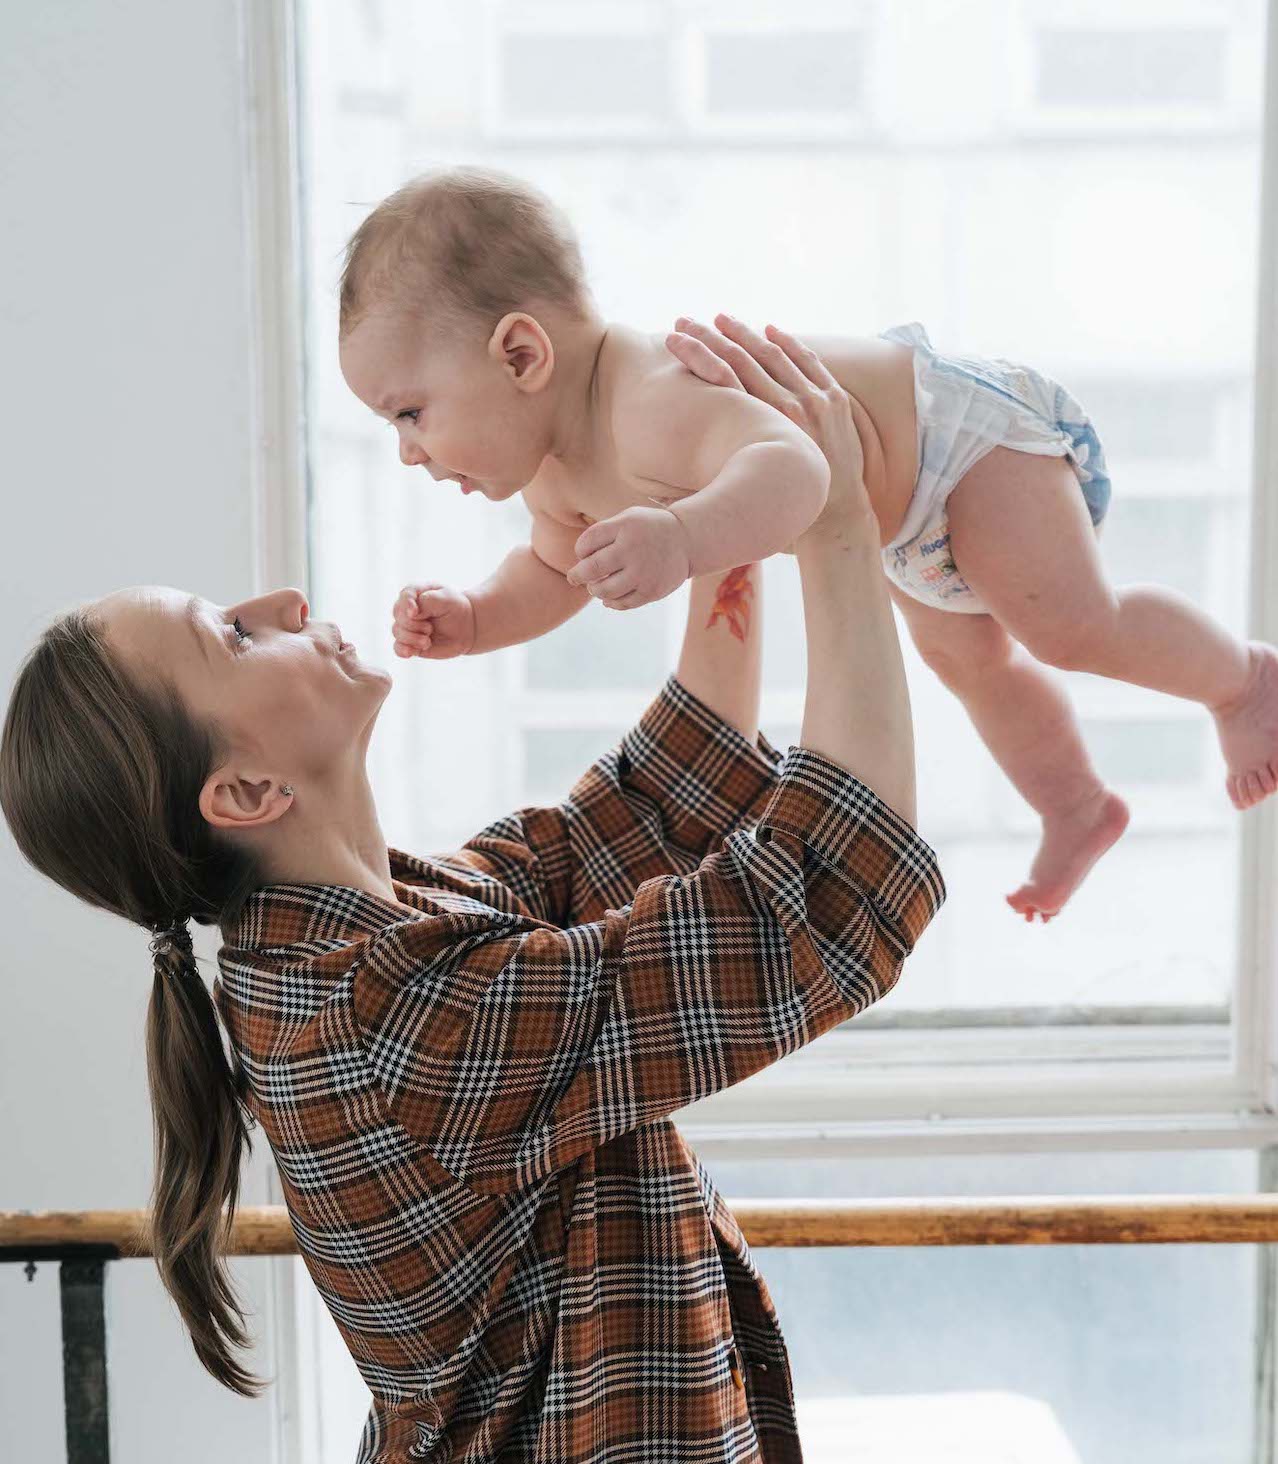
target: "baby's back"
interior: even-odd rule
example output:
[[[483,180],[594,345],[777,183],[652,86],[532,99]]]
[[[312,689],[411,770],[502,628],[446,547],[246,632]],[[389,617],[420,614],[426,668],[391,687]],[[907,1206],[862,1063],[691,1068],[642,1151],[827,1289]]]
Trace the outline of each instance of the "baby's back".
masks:
[[[712,432],[719,389],[706,391],[665,348],[664,338],[612,325],[598,363],[594,408],[597,426],[592,449],[574,464],[548,462],[523,494],[533,512],[579,527],[635,504],[656,501],[671,502],[706,485],[688,474],[689,444],[678,439]],[[804,336],[851,399],[864,450],[866,487],[886,544],[897,532],[912,494],[917,470],[912,352],[906,347],[874,337]],[[701,388],[693,412],[656,413],[649,408],[654,400],[669,405],[680,389]],[[655,444],[639,471],[623,446],[626,441]]]

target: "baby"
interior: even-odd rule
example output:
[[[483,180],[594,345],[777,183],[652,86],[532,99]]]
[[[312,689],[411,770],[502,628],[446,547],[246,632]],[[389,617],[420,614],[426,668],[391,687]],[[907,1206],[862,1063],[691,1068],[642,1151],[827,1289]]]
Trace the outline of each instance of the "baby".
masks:
[[[396,653],[443,659],[531,640],[565,621],[593,598],[628,610],[667,595],[689,577],[724,571],[723,619],[741,634],[741,567],[788,547],[821,511],[829,488],[828,465],[809,437],[767,401],[710,382],[774,378],[834,380],[847,393],[864,454],[864,484],[880,528],[885,574],[922,658],[960,699],[992,755],[1042,820],[1042,839],[1027,880],[1007,900],[1027,920],[1052,918],[1128,824],[1128,808],[1093,769],[1068,700],[1047,666],[1092,672],[1201,702],[1215,717],[1235,808],[1247,809],[1278,789],[1278,654],[1268,645],[1240,642],[1177,593],[1152,586],[1111,587],[1096,548],[1111,492],[1102,449],[1088,417],[1064,388],[1024,365],[938,354],[920,325],[899,326],[878,337],[813,339],[815,356],[771,326],[766,341],[726,315],[713,332],[688,320],[664,340],[603,321],[591,299],[572,229],[541,193],[506,175],[463,168],[420,177],[380,204],[351,239],[341,286],[341,369],[354,394],[395,427],[402,461],[496,502],[520,493],[531,515],[531,535],[484,583],[465,591],[433,583],[406,588],[394,608]]]

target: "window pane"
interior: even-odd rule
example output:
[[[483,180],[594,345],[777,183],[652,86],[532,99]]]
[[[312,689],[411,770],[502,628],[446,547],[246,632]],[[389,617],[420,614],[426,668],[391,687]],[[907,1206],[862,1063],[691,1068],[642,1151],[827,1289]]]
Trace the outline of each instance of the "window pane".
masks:
[[[849,32],[771,32],[742,35],[711,34],[707,39],[706,59],[708,107],[711,113],[747,117],[764,112],[852,113],[862,107],[864,44],[860,34]]]
[[[1043,103],[1070,106],[1093,105],[1122,107],[1220,105],[1225,87],[1225,33],[1219,29],[1187,29],[1099,30],[1047,29],[1038,34],[1038,95]]]
[[[1153,379],[1122,382],[1110,380],[1086,381],[1072,380],[1072,389],[1094,420],[1104,424],[1106,454],[1113,460],[1209,459],[1216,441],[1215,425],[1220,397],[1219,386],[1210,380],[1168,381]]]
[[[523,734],[525,757],[525,785],[529,802],[543,804],[561,801],[581,772],[615,743],[625,731],[623,727],[560,730],[531,728]]]
[[[576,224],[603,315],[659,332],[679,313],[723,309],[817,334],[872,334],[898,321],[921,319],[938,348],[1028,362],[1064,382],[1093,415],[1115,483],[1099,551],[1114,583],[1157,582],[1178,590],[1237,632],[1244,630],[1260,145],[1255,108],[1264,49],[1262,6],[1246,0],[1183,30],[1149,4],[1113,0],[1101,25],[1082,29],[1042,8],[976,0],[961,7],[865,6],[850,12],[805,0],[754,0],[746,7],[664,4],[450,6],[435,0],[305,6],[306,190],[311,306],[312,586],[317,609],[396,676],[372,749],[373,779],[392,839],[426,851],[463,838],[488,818],[530,800],[562,797],[594,751],[642,707],[674,664],[684,599],[617,615],[595,607],[529,647],[444,663],[399,662],[390,657],[389,608],[401,584],[428,579],[473,586],[528,532],[522,504],[480,504],[397,464],[390,432],[352,399],[336,367],[334,283],[343,242],[373,202],[417,169],[460,161],[504,167],[546,188]],[[938,848],[952,895],[883,1012],[1186,1005],[1215,1020],[1234,985],[1239,821],[1223,793],[1224,770],[1207,713],[1118,682],[1063,676],[1094,764],[1133,808],[1131,827],[1050,927],[1025,927],[1003,901],[1029,875],[1039,821],[994,762],[957,702],[907,643],[923,834]],[[766,566],[764,728],[783,746],[798,738],[805,670],[802,610],[794,558],[778,555]],[[1038,88],[1061,113],[1048,140],[1009,127]],[[1070,105],[1131,109],[1120,137],[1069,120]],[[1207,105],[1228,109],[1230,125],[1185,145],[1183,126]],[[830,137],[829,113],[853,107],[868,125],[855,145]]]
[[[666,38],[646,35],[513,34],[503,37],[501,91],[504,116],[510,120],[543,121],[573,119],[584,122],[601,118],[665,118],[669,83]]]
[[[1116,584],[1155,583],[1177,590],[1200,604],[1207,596],[1213,529],[1220,513],[1209,500],[1153,498],[1120,499],[1108,515],[1102,533],[1103,555]]]
[[[1256,1248],[1241,1246],[1114,1246],[756,1250],[755,1259],[770,1289],[790,1351],[806,1461],[810,1464],[984,1464],[993,1459],[1039,1464],[1118,1464],[1157,1459],[1163,1464],[1251,1464]],[[887,1196],[1125,1193],[1248,1193],[1256,1189],[1256,1157],[1242,1152],[959,1157],[710,1163],[711,1174],[725,1198],[875,1198]]]
[[[671,667],[667,630],[668,612],[660,603],[622,614],[594,604],[556,630],[527,645],[527,686],[540,690],[559,690],[592,687],[596,690],[656,686]]]

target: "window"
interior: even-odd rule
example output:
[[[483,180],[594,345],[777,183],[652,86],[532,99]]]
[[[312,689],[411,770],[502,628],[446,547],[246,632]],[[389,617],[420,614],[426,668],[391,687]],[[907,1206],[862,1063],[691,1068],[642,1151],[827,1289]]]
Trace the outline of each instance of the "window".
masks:
[[[1022,0],[1010,31],[1015,93],[1014,115],[1026,131],[1047,133],[1147,133],[1151,128],[1186,133],[1229,131],[1254,125],[1259,108],[1260,80],[1255,7],[1247,0],[1129,0],[1115,7],[1100,0]]]
[[[411,848],[445,848],[521,802],[552,799],[631,722],[676,658],[684,596],[623,616],[593,606],[551,636],[491,657],[425,665],[389,656],[389,605],[402,583],[431,578],[474,584],[527,532],[523,506],[465,499],[398,465],[391,433],[349,395],[336,369],[334,287],[342,243],[373,202],[417,168],[466,159],[528,175],[562,203],[579,228],[594,289],[606,315],[660,331],[680,312],[728,309],[814,332],[871,333],[901,319],[923,319],[938,347],[1027,360],[1067,383],[1096,419],[1116,486],[1100,545],[1115,583],[1154,578],[1179,589],[1239,632],[1245,620],[1260,155],[1258,107],[1263,30],[1260,4],[1038,4],[985,0],[956,9],[800,0],[484,4],[466,7],[351,0],[306,10],[304,64],[312,137],[307,176],[314,598],[397,677],[373,747],[373,772],[390,839]],[[1237,938],[1241,847],[1210,720],[1196,707],[1094,676],[1067,678],[1094,761],[1133,806],[1132,827],[1050,928],[1020,925],[1002,899],[1028,872],[1038,822],[991,760],[958,705],[907,647],[919,751],[921,830],[938,848],[953,895],[892,996],[865,1020],[724,1096],[705,1121],[757,1121],[778,1111],[844,1113],[853,1095],[885,1113],[1021,1114],[1007,1070],[1053,1072],[1048,1107],[1174,1112],[1231,1110],[1247,1103],[1237,1028],[1243,958]],[[764,727],[782,747],[799,735],[804,678],[801,602],[793,560],[780,556],[766,566]],[[1032,95],[1055,140],[1025,132],[1023,41],[1056,68]],[[1182,123],[1200,116],[1220,72],[1232,122],[1184,144]],[[1102,135],[1088,122],[1106,89],[1122,92],[1126,122]],[[922,1092],[918,1047],[926,1047],[930,1092]]]
[[[476,583],[527,530],[522,506],[468,501],[398,466],[389,431],[353,400],[336,372],[334,283],[344,240],[375,201],[416,169],[465,160],[504,167],[544,186],[575,220],[605,314],[659,332],[679,313],[721,309],[815,333],[867,333],[919,318],[939,347],[1029,361],[1067,384],[1096,420],[1116,485],[1100,546],[1115,583],[1155,579],[1180,590],[1239,633],[1246,625],[1260,191],[1263,10],[1259,0],[977,0],[958,6],[863,0],[476,0],[310,0],[303,12],[314,600],[397,679],[372,747],[372,772],[389,839],[409,849],[445,849],[521,802],[552,800],[631,723],[676,658],[684,597],[621,616],[593,607],[548,637],[494,656],[428,665],[393,660],[387,627],[394,593],[414,579]],[[1097,677],[1067,678],[1093,759],[1133,806],[1133,826],[1051,927],[1024,928],[1002,905],[1034,855],[1036,822],[907,642],[919,761],[921,831],[938,847],[952,896],[890,998],[853,1024],[679,1119],[727,1197],[1195,1191],[1272,1188],[1247,1146],[1274,1140],[1260,1090],[1269,958],[1256,891],[1273,852],[1228,809],[1213,731],[1201,709]],[[792,1348],[807,1453],[819,1464],[843,1457],[846,1436],[916,1445],[915,1457],[1243,1464],[1251,1456],[1252,1332],[1264,1258],[1241,1247],[776,1253],[761,1255]],[[798,737],[804,685],[801,601],[793,561],[778,557],[765,568],[765,730],[781,747]],[[324,1464],[347,1457],[368,1399],[323,1311],[303,1323],[321,1361],[315,1408]]]

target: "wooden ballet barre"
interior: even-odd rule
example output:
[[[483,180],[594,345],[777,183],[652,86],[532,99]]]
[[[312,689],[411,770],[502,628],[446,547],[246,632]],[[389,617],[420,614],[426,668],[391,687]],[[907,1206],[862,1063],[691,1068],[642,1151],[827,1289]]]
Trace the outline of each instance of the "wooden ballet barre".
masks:
[[[918,1247],[1000,1245],[1167,1244],[1278,1243],[1278,1196],[1145,1196],[905,1199],[866,1201],[790,1201],[741,1200],[729,1205],[753,1247]],[[83,1247],[113,1259],[150,1255],[145,1210],[33,1212],[0,1212],[0,1254],[69,1253]],[[227,1253],[244,1257],[295,1254],[297,1247],[283,1206],[244,1207],[237,1213]]]

